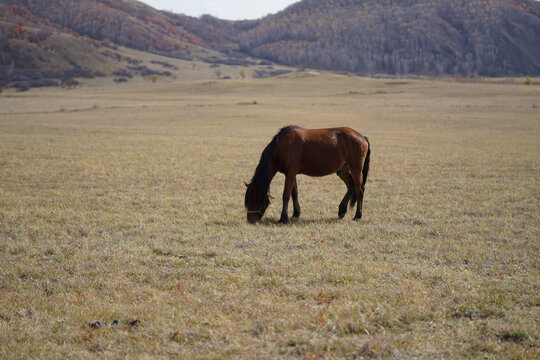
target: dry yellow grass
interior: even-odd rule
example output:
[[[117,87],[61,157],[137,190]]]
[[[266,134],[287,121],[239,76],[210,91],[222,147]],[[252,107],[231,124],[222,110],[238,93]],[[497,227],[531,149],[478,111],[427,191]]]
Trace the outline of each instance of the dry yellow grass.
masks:
[[[540,185],[540,87],[498,84],[471,84],[402,80],[375,80],[327,75],[297,78],[293,75],[270,80],[192,81],[81,88],[74,90],[46,89],[0,93],[0,358],[359,358],[538,358],[540,354],[540,263]],[[364,206],[364,219],[353,223],[350,212],[343,221],[337,221],[337,206],[346,188],[336,176],[318,179],[298,177],[302,218],[286,226],[277,226],[281,204],[282,176],[275,179],[271,190],[275,200],[261,225],[247,225],[243,208],[244,182],[250,180],[261,152],[280,127],[291,123],[307,127],[350,126],[369,136],[373,150]],[[98,330],[89,326],[94,320],[102,324]]]

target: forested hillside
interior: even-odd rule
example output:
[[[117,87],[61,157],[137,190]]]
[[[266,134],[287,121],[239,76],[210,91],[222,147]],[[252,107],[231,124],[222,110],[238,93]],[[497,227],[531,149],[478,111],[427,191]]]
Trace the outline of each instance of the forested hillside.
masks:
[[[42,29],[48,29],[52,28],[64,32],[83,35],[95,40],[110,42],[140,50],[162,52],[177,56],[189,56],[196,51],[195,47],[207,47],[206,42],[220,45],[222,49],[228,44],[213,27],[216,27],[190,17],[159,11],[137,1],[125,0],[50,0],[46,1],[36,0],[17,0],[15,1],[0,1],[0,19],[5,19],[11,23],[17,23]]]
[[[0,0],[0,89],[8,85],[24,89],[28,87],[56,85],[60,82],[73,83],[73,78],[104,76],[130,65],[138,65],[136,60],[123,57],[117,50],[119,45],[135,49],[182,59],[194,59],[214,61],[226,61],[229,57],[221,54],[229,53],[238,48],[236,44],[223,38],[219,29],[227,23],[211,24],[196,18],[156,10],[138,1],[126,0],[22,0],[8,1]]]
[[[254,61],[245,59],[248,55],[286,65],[368,75],[382,74],[421,75],[505,76],[540,75],[540,2],[529,0],[303,0],[274,15],[251,21],[231,22],[208,16],[197,18],[160,11],[135,0],[0,0],[0,87],[19,79],[36,80],[35,84],[47,85],[42,79],[67,79],[109,74],[131,62],[116,51],[119,45],[139,50],[182,59],[234,65],[251,65]],[[16,74],[22,71],[26,73],[21,77]]]
[[[413,0],[409,1],[393,0],[304,0],[277,14],[260,20],[238,35],[238,40],[243,50],[253,55],[286,64],[369,74],[381,73],[398,74],[451,74],[496,76],[507,75],[540,74],[540,3],[529,0]]]

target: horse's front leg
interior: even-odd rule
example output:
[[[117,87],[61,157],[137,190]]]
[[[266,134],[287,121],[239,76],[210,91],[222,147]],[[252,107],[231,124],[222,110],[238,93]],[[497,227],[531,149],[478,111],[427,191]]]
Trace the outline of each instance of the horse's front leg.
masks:
[[[286,176],[283,194],[282,201],[283,199],[283,206],[279,223],[285,224],[288,223],[288,207],[289,201],[292,191],[293,188],[296,181],[295,178],[295,174],[287,174]]]
[[[293,218],[299,218],[301,211],[298,199],[298,191],[296,177],[295,179],[292,190],[293,208]]]

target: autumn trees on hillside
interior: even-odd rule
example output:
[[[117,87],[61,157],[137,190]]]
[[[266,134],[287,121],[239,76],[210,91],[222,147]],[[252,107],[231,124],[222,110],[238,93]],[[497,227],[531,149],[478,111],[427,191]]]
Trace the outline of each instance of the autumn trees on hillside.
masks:
[[[238,38],[243,50],[255,56],[266,58],[280,63],[369,74],[381,73],[400,74],[435,74],[488,75],[519,74],[523,72],[540,73],[540,47],[530,45],[540,43],[540,13],[538,4],[522,0],[458,0],[454,1],[432,0],[401,1],[395,0],[305,0],[290,7],[281,13],[259,20],[257,25],[239,34]]]
[[[221,52],[220,61],[231,57],[233,64],[239,63],[235,56],[240,52],[282,64],[372,75],[377,73],[398,74],[458,74],[467,76],[480,75],[496,76],[505,75],[540,74],[540,23],[540,3],[530,0],[311,0],[299,1],[281,12],[256,20],[235,22],[220,20],[209,15],[198,18],[156,10],[140,2],[117,0],[15,0],[8,3],[0,2],[0,33],[11,38],[40,44],[39,33],[25,34],[26,25],[43,33],[53,31],[88,37],[91,46],[113,47],[119,45],[190,60],[198,53],[205,60],[216,55],[204,55],[211,49]],[[0,61],[5,61],[6,44],[0,43]],[[108,48],[102,52],[114,55]],[[2,18],[9,20],[2,24]]]

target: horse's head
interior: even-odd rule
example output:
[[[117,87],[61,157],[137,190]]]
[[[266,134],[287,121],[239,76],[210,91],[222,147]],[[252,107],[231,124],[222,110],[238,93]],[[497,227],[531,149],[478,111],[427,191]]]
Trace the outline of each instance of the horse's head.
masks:
[[[267,193],[263,193],[258,189],[256,184],[252,183],[248,184],[246,182],[245,206],[247,210],[247,221],[250,223],[255,223],[261,220],[266,210],[270,203],[270,199]]]

